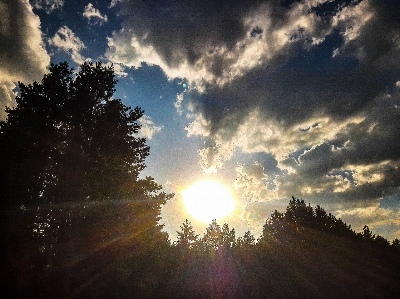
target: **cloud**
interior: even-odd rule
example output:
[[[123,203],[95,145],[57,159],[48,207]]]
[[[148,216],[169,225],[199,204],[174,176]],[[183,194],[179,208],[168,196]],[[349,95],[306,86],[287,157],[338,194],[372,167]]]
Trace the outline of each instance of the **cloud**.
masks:
[[[100,11],[94,7],[90,2],[85,8],[83,15],[85,17],[90,21],[93,19],[94,19],[94,23],[98,23],[98,24],[102,25],[103,23],[108,21],[108,19],[107,15],[101,15]]]
[[[184,94],[182,93],[178,94],[177,94],[175,103],[174,104],[175,107],[179,115],[182,115],[183,111],[182,110],[182,104],[184,96]]]
[[[268,177],[264,172],[264,167],[257,161],[252,164],[242,165],[238,165],[235,170],[236,170],[237,177],[234,183],[234,187],[241,193],[241,198],[247,201],[267,201],[265,200],[276,198],[276,194],[274,194],[274,190],[270,190],[267,185],[267,181]]]
[[[111,2],[109,8],[111,8],[115,7],[118,3],[124,1],[122,0],[111,0]]]
[[[395,137],[400,135],[400,89],[400,18],[398,14],[400,3],[393,1],[330,1],[326,0],[280,1],[259,1],[250,4],[245,1],[195,1],[188,5],[175,6],[167,3],[152,6],[144,1],[128,1],[119,2],[120,15],[125,18],[122,28],[109,37],[106,58],[130,67],[140,67],[143,62],[159,65],[169,78],[186,78],[191,86],[195,87],[176,100],[176,109],[185,111],[189,123],[186,128],[188,136],[201,136],[207,145],[199,150],[201,165],[205,172],[215,172],[238,159],[238,152],[242,155],[260,153],[271,155],[277,164],[277,172],[273,175],[260,163],[241,163],[236,166],[236,185],[250,202],[263,199],[268,202],[289,197],[293,195],[321,204],[327,203],[332,209],[344,211],[377,204],[384,196],[400,193],[400,139]]]
[[[39,80],[47,70],[46,69],[50,62],[50,58],[44,47],[40,25],[40,21],[37,15],[32,12],[32,8],[27,1],[9,1],[5,3],[0,3],[0,15],[2,16],[0,20],[0,37],[1,41],[0,48],[0,118],[5,119],[4,107],[7,106],[13,107],[14,103],[15,94],[13,90],[17,81],[29,83],[35,80]]]
[[[77,37],[71,29],[66,26],[63,26],[56,32],[53,38],[49,39],[49,44],[56,47],[58,49],[67,53],[71,56],[72,60],[79,64],[83,63],[84,59],[82,55],[80,54],[81,50],[85,47],[84,43]]]
[[[139,134],[140,136],[145,138],[152,139],[153,135],[156,133],[161,131],[163,127],[164,126],[156,126],[149,116],[145,115],[143,115],[139,120],[140,123],[142,127],[141,128],[139,132]]]
[[[127,17],[122,30],[114,33],[110,41],[110,47],[107,54],[110,59],[132,66],[136,66],[141,62],[159,64],[170,78],[179,77],[185,77],[192,83],[196,83],[199,88],[204,84],[210,84],[222,86],[236,78],[243,76],[253,69],[262,66],[276,64],[291,53],[291,47],[300,44],[307,48],[322,41],[324,37],[330,30],[316,15],[307,13],[310,8],[310,4],[295,4],[291,10],[266,2],[259,5],[250,5],[241,1],[229,1],[229,3],[210,1],[196,1],[189,5],[173,6],[168,4],[155,6],[137,1],[122,1],[120,14]]]
[[[49,14],[53,12],[53,11],[57,9],[61,9],[64,5],[65,0],[32,0],[34,1],[30,1],[33,8],[36,9],[40,9],[45,10],[47,14]]]
[[[0,110],[1,108],[0,115],[0,120],[5,120],[7,116],[7,115],[4,109],[7,107],[11,108],[15,107],[15,98],[17,95],[13,90],[16,86],[12,81],[4,80],[5,81],[0,81]]]
[[[398,139],[392,137],[400,135],[400,128],[398,124],[400,99],[396,85],[400,77],[399,58],[399,48],[392,26],[385,15],[378,11],[376,2],[366,1],[361,5],[350,5],[324,20],[341,30],[315,29],[310,31],[328,33],[324,38],[303,38],[301,34],[293,33],[290,39],[302,40],[300,51],[302,58],[286,58],[280,62],[282,66],[271,69],[267,66],[257,67],[223,86],[209,87],[206,92],[197,96],[191,116],[192,122],[188,131],[190,135],[200,135],[212,140],[213,146],[200,150],[203,168],[215,170],[223,166],[224,161],[234,158],[235,149],[239,148],[246,153],[263,152],[272,154],[279,163],[279,167],[288,173],[276,179],[280,198],[294,194],[301,196],[331,198],[344,202],[375,201],[383,195],[399,192],[400,181],[394,178],[400,175],[398,166],[400,145]],[[371,34],[380,36],[387,46],[388,52],[378,50],[367,36],[375,24],[387,24],[383,27],[376,27]],[[289,24],[276,27],[272,34],[281,34],[283,44],[288,42],[285,38],[293,27],[290,16],[283,19]],[[368,184],[360,183],[367,174],[364,167],[370,167],[379,174],[379,180],[369,180]],[[266,34],[266,27],[259,25],[254,35]],[[318,53],[325,56],[320,62],[314,57]],[[316,18],[313,26],[304,27],[315,28],[321,25]],[[339,49],[335,58],[331,56],[335,49]],[[309,41],[308,50],[304,48],[304,42]],[[350,179],[344,173],[354,174]],[[285,34],[279,33],[283,27]],[[330,46],[331,51],[327,51],[326,46]],[[390,29],[387,33],[383,28]]]

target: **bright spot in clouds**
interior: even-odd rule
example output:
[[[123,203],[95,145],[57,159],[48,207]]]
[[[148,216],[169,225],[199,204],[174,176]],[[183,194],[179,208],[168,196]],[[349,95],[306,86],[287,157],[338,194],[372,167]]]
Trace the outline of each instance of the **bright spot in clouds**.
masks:
[[[205,180],[196,183],[181,192],[183,198],[183,202],[187,212],[199,221],[209,223],[214,219],[220,219],[230,214],[235,209],[235,200],[228,188],[218,182],[211,180]]]

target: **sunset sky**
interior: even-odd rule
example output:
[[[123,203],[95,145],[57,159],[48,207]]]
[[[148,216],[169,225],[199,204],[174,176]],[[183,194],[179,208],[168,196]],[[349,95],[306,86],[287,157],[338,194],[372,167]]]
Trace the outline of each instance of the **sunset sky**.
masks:
[[[266,219],[275,208],[283,212],[292,195],[314,205],[320,205],[359,232],[366,223],[373,232],[391,240],[400,237],[400,2],[396,0],[274,0],[267,1],[175,0],[0,0],[0,119],[5,120],[4,106],[13,106],[18,81],[29,83],[42,78],[50,63],[67,62],[76,69],[85,59],[114,65],[118,81],[115,96],[131,107],[139,106],[145,110],[142,133],[151,149],[143,175],[152,175],[167,191],[176,193],[175,198],[162,208],[162,221],[173,239],[180,224],[188,217],[198,227],[204,227],[184,211],[180,192],[201,179],[216,180],[230,188],[236,200],[236,209],[224,220],[240,234],[249,228],[257,238]]]

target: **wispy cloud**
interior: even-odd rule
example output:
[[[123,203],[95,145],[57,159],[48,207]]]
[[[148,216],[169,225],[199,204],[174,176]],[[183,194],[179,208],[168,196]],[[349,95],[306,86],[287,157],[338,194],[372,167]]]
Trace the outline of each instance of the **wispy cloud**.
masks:
[[[139,134],[140,136],[148,139],[152,139],[153,135],[161,131],[163,127],[164,126],[158,126],[151,120],[150,116],[144,115],[139,119],[140,125],[141,123],[141,128],[139,132]]]
[[[103,23],[108,21],[108,19],[107,15],[102,15],[99,10],[94,7],[90,2],[85,8],[83,15],[85,17],[90,21],[93,20],[94,22],[94,23],[102,25]]]
[[[45,10],[47,14],[49,14],[53,12],[54,10],[61,9],[64,5],[65,0],[32,0],[34,1],[30,1],[32,5],[33,8],[37,9],[41,9]]]
[[[63,26],[57,31],[53,38],[49,39],[49,44],[56,47],[58,49],[67,53],[71,56],[72,60],[79,64],[85,60],[81,54],[81,50],[85,48],[84,44],[74,33],[71,29],[66,26]]]

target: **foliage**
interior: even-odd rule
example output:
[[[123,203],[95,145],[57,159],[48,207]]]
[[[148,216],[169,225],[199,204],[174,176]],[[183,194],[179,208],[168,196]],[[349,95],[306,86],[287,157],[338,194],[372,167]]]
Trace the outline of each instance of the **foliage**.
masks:
[[[27,85],[19,82],[20,96],[16,97],[17,107],[6,109],[8,116],[6,121],[1,123],[0,132],[0,146],[2,177],[5,186],[3,194],[9,204],[43,203],[51,202],[124,198],[165,200],[169,197],[164,193],[160,193],[161,186],[155,183],[151,177],[139,180],[139,174],[145,167],[144,159],[149,155],[149,147],[145,144],[146,140],[137,136],[141,126],[138,122],[144,111],[138,107],[132,109],[113,97],[116,82],[112,66],[104,66],[100,63],[84,62],[76,74],[64,63],[52,64],[48,72],[40,82]]]
[[[161,256],[169,247],[167,234],[161,232],[162,226],[158,223],[161,205],[174,195],[162,192],[162,188],[152,177],[140,178],[149,150],[145,139],[137,136],[141,127],[138,121],[145,111],[137,107],[132,109],[113,97],[116,82],[113,67],[98,63],[84,62],[76,74],[66,63],[52,64],[48,72],[40,82],[27,85],[19,82],[20,95],[16,97],[16,108],[6,108],[8,115],[7,120],[0,123],[0,179],[2,183],[1,214],[1,249],[2,253],[1,289],[7,289],[15,298],[31,298],[114,297],[115,291],[106,296],[111,287],[106,282],[116,283],[113,279],[126,279],[126,268],[131,275],[135,264],[142,277],[149,264],[151,269],[159,267]],[[100,280],[102,285],[94,292],[86,287],[96,285]],[[138,288],[138,292],[148,287]]]
[[[399,297],[400,293],[396,280],[399,274],[400,261],[398,248],[400,241],[396,239],[391,246],[383,237],[374,235],[366,225],[361,233],[354,232],[351,227],[319,206],[313,208],[302,200],[291,198],[285,212],[274,211],[266,221],[261,235],[257,242],[249,230],[242,236],[236,238],[234,229],[230,229],[226,223],[221,226],[214,220],[209,224],[203,237],[199,239],[188,219],[183,223],[178,233],[178,240],[171,248],[171,254],[177,265],[172,272],[172,278],[168,283],[169,296],[179,298],[360,298],[368,297],[379,298]],[[190,237],[195,240],[196,246],[183,246]]]
[[[298,232],[307,228],[313,229],[319,231],[342,236],[353,237],[356,235],[354,231],[340,219],[334,217],[331,213],[327,214],[324,209],[319,206],[313,209],[310,205],[307,206],[304,200],[297,199],[292,197],[286,209],[286,213],[281,213],[275,210],[267,220],[263,228],[262,234],[260,238],[261,242],[271,236],[276,237],[282,234],[288,234],[291,232]]]
[[[177,231],[177,236],[178,240],[175,243],[176,246],[182,247],[186,249],[192,249],[197,247],[199,243],[199,235],[195,234],[192,224],[186,219],[182,224],[180,227],[181,228],[181,232]]]
[[[246,248],[255,245],[255,238],[251,233],[250,231],[246,231],[244,235],[243,236],[238,238],[236,242],[237,246],[238,247],[242,247]]]

